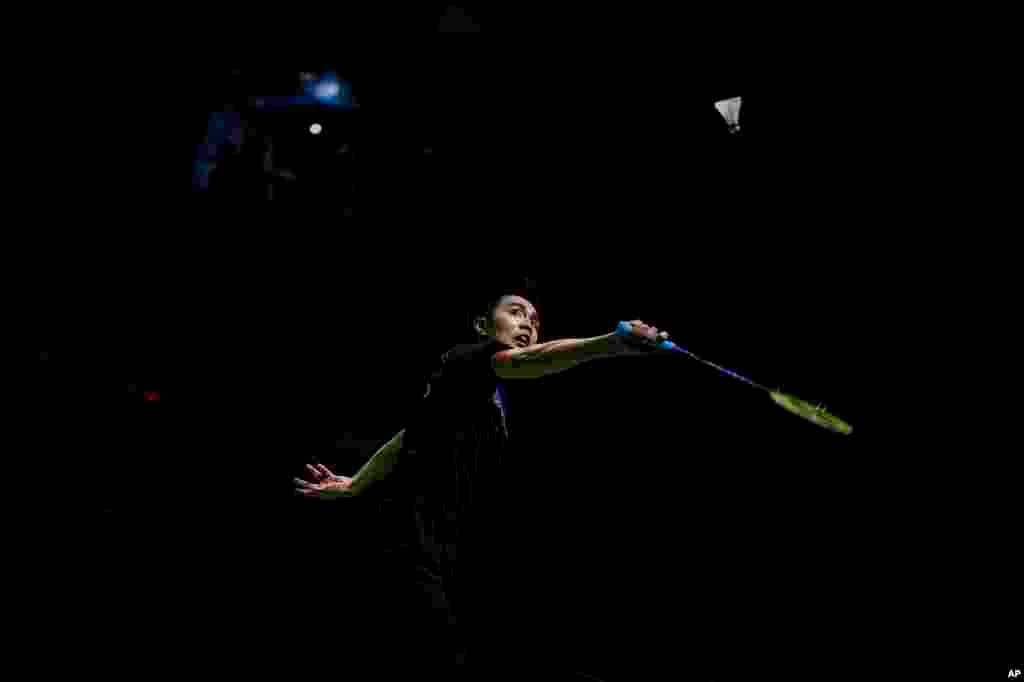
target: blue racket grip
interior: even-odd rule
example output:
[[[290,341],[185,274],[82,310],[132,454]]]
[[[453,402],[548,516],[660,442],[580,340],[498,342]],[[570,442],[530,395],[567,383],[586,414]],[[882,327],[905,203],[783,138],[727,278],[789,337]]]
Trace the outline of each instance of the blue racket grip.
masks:
[[[616,335],[623,338],[628,338],[632,337],[631,330],[631,325],[625,321],[620,321],[615,331]],[[667,350],[671,350],[676,348],[676,344],[666,339],[658,343],[656,347]]]

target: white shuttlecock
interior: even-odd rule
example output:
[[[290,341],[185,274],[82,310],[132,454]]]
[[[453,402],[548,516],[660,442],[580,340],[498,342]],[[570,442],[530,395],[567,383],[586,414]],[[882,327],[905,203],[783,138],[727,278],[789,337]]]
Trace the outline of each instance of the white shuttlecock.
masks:
[[[729,128],[730,133],[734,134],[740,131],[740,126],[739,119],[742,102],[742,97],[734,97],[715,102],[715,108],[727,123]]]

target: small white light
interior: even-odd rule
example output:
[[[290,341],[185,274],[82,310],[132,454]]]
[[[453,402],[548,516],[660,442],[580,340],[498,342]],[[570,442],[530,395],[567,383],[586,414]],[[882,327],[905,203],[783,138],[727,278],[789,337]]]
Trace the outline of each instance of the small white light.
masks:
[[[320,134],[323,129],[320,123],[315,123],[310,126],[309,130],[311,134],[316,135]]]

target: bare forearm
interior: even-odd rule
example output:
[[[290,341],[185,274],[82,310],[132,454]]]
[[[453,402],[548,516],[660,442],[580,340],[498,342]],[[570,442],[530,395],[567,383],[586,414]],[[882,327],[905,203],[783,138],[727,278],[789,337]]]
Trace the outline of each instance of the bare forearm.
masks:
[[[402,448],[405,430],[403,429],[390,440],[379,448],[371,457],[357,472],[352,480],[350,491],[354,494],[360,494],[368,487],[388,474],[393,469],[398,454]]]
[[[623,348],[615,333],[595,337],[558,339],[520,349],[505,351],[497,355],[496,362],[501,368],[499,372],[511,378],[536,378],[561,372],[592,360],[622,355]]]

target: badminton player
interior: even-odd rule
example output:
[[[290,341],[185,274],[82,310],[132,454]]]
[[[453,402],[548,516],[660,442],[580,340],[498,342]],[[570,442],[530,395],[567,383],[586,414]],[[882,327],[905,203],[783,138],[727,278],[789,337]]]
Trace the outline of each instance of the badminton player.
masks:
[[[381,619],[379,638],[405,680],[497,679],[527,674],[527,679],[540,679],[544,666],[522,648],[526,633],[508,633],[518,580],[508,569],[509,552],[523,552],[506,546],[507,501],[520,504],[530,475],[509,462],[509,412],[502,384],[543,378],[597,359],[657,353],[656,345],[669,335],[634,319],[629,337],[613,333],[587,338],[566,338],[540,342],[541,321],[537,308],[525,297],[505,290],[486,300],[473,322],[478,342],[454,346],[441,356],[409,414],[406,427],[381,447],[353,477],[337,475],[321,464],[306,464],[307,477],[294,479],[297,495],[324,500],[358,496],[386,476],[399,492],[402,523],[396,529],[388,569],[377,577],[390,588],[380,602],[392,605],[391,617]]]

